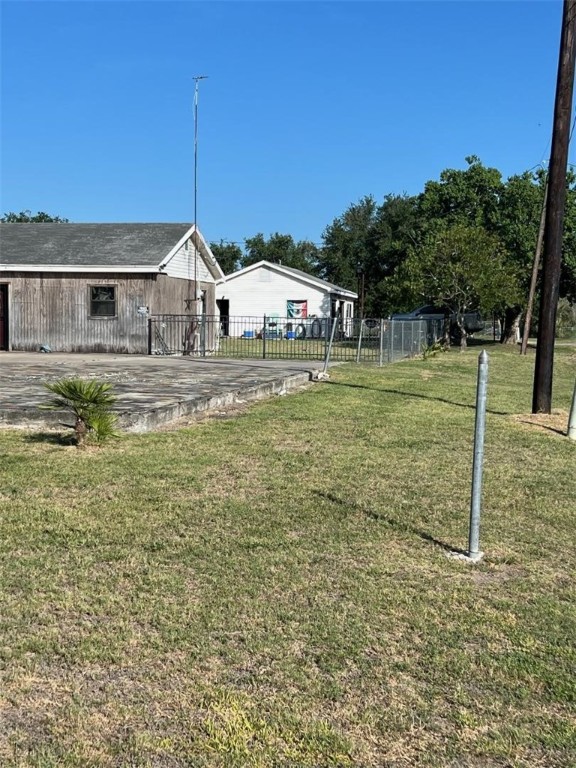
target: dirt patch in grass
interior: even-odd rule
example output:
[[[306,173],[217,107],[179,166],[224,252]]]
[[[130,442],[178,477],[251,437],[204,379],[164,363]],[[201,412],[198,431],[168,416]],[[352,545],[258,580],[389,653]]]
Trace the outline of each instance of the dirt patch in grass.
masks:
[[[554,409],[551,414],[520,414],[512,416],[512,420],[529,428],[534,428],[544,432],[549,432],[560,435],[567,436],[568,415],[568,411],[561,409]]]
[[[471,574],[473,582],[479,585],[488,585],[494,583],[500,583],[525,578],[526,574],[522,567],[513,565],[486,563],[486,570],[472,569]]]

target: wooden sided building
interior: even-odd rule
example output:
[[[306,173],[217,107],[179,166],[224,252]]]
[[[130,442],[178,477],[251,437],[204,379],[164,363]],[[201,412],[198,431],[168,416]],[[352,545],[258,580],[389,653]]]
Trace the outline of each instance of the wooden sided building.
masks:
[[[207,243],[196,228],[188,224],[136,224],[0,223],[0,350],[38,351],[43,348],[56,352],[101,352],[146,354],[149,350],[149,318],[159,315],[216,315],[216,281],[223,278],[223,274]]]

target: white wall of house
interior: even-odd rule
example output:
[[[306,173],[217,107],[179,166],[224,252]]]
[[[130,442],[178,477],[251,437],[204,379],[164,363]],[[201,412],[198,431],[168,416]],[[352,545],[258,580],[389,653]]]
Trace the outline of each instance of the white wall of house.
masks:
[[[307,316],[329,317],[331,309],[331,294],[326,289],[314,286],[296,277],[279,273],[265,266],[261,266],[236,277],[229,277],[225,283],[216,286],[216,299],[225,299],[229,301],[229,315],[234,317],[243,316],[272,316],[287,317],[288,312],[287,301],[307,301]]]
[[[191,237],[179,249],[166,265],[165,272],[168,276],[182,279],[193,280],[197,278],[199,282],[214,283],[215,279],[208,268],[200,252],[195,249]]]

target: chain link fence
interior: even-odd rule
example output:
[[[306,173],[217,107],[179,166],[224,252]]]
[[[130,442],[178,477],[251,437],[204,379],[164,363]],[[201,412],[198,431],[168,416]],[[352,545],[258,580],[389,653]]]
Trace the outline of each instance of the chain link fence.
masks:
[[[153,355],[188,355],[200,357],[325,360],[333,331],[334,335],[330,356],[330,361],[351,361],[380,365],[418,355],[442,337],[442,320],[391,320],[375,318],[359,319],[322,318],[318,317],[301,319],[273,316],[256,316],[156,315],[149,318],[149,353]]]

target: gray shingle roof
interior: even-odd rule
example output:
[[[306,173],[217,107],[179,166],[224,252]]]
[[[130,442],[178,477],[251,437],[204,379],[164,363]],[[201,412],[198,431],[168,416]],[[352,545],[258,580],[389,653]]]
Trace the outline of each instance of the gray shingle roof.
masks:
[[[135,223],[123,224],[106,223],[78,224],[56,223],[0,223],[0,264],[27,265],[102,266],[119,267],[142,266],[157,267],[190,228],[191,224],[170,223],[166,224]]]
[[[289,273],[297,277],[316,284],[323,288],[328,292],[349,298],[358,299],[357,293],[341,286],[336,285],[314,275],[298,269],[289,267],[279,263],[272,262],[265,260],[261,260],[226,275],[225,281],[227,282],[241,276],[254,269],[267,268],[277,271]],[[224,280],[219,280],[221,284]]]

